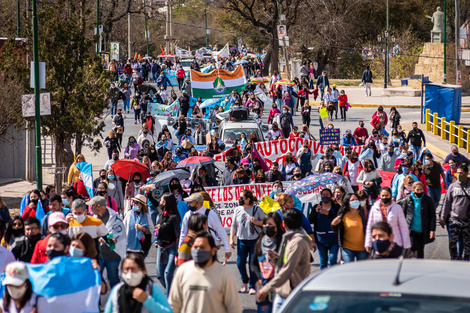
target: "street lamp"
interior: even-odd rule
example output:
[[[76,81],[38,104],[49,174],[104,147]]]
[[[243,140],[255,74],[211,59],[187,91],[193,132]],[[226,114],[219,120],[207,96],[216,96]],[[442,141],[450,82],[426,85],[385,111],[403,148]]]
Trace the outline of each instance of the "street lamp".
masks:
[[[377,35],[377,39],[380,44],[384,43],[385,48],[382,48],[382,52],[384,53],[384,88],[387,88],[387,54],[386,43],[388,39],[388,32],[386,31],[385,30],[384,37],[381,36],[381,34]]]

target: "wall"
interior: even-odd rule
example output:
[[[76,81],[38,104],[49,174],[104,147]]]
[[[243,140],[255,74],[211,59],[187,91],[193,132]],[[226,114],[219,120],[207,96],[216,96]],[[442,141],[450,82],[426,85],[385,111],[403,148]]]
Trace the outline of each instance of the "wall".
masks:
[[[0,169],[0,179],[11,178],[17,178],[26,179],[26,171],[27,145],[26,130],[23,128],[17,131],[14,127],[10,127],[4,135],[0,137],[0,160],[1,164]],[[31,148],[34,150],[34,143]]]

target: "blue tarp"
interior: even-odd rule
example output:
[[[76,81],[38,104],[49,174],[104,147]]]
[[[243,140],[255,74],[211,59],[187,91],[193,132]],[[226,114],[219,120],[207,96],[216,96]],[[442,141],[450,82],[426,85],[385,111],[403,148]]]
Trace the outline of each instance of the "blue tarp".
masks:
[[[460,123],[461,110],[462,98],[462,87],[455,85],[431,83],[425,84],[425,92],[424,111],[426,112],[427,108],[431,110],[431,114],[438,113],[438,117],[445,117],[447,121],[455,121],[456,125]]]

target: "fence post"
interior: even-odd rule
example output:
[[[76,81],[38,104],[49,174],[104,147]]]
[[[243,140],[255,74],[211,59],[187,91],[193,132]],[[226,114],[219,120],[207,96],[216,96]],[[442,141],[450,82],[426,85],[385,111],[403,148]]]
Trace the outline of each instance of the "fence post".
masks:
[[[430,109],[426,109],[425,116],[425,123],[426,131],[430,131],[431,130],[430,119]]]
[[[455,141],[453,134],[454,134],[455,122],[456,121],[450,121],[449,124],[449,141],[450,143],[454,143],[454,139]]]
[[[446,131],[445,133],[446,127],[446,119],[447,118],[443,117],[441,119],[441,128],[440,132],[441,130],[440,136],[441,134],[441,139],[444,140],[446,139]]]
[[[433,113],[433,135],[438,135],[438,113],[436,112],[437,113]]]
[[[459,125],[458,128],[458,139],[457,144],[458,142],[458,147],[463,147],[463,129],[464,129],[463,125]]]
[[[467,153],[470,153],[470,132],[468,129],[467,132],[467,142],[466,149]]]

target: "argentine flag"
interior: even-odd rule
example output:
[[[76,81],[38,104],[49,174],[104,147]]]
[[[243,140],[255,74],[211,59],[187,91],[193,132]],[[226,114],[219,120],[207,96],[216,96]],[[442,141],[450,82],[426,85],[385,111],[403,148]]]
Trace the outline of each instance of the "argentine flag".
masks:
[[[76,164],[76,167],[79,169],[80,173],[80,177],[84,183],[86,189],[90,198],[94,198],[93,187],[93,186],[92,164],[87,162],[81,162]]]
[[[40,222],[42,228],[42,221],[45,215],[45,212],[41,202],[39,200],[36,208],[36,217]],[[27,205],[29,205],[29,200],[30,196],[31,195],[27,194],[22,198],[20,205],[20,211],[19,215],[22,216],[24,210]]]

